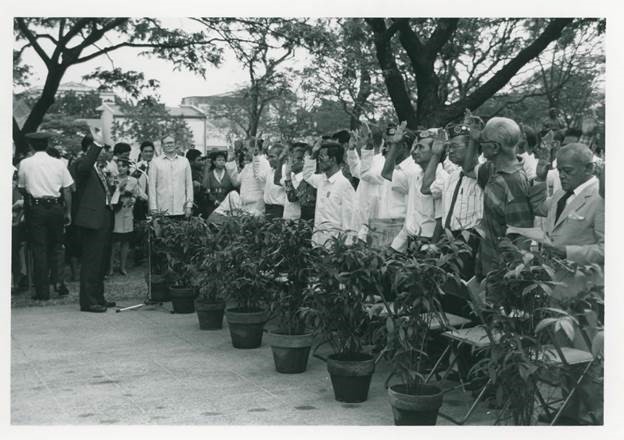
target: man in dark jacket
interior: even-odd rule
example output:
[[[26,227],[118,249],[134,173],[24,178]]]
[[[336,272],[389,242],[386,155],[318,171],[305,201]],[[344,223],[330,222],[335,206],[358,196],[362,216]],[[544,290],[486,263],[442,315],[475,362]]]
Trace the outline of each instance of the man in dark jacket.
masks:
[[[116,303],[107,301],[104,297],[104,277],[106,272],[107,252],[112,236],[113,213],[110,202],[112,194],[110,176],[106,175],[105,166],[111,154],[102,151],[102,146],[90,139],[90,145],[81,160],[76,163],[75,171],[77,186],[77,196],[78,204],[73,223],[81,229],[82,261],[80,273],[80,310],[88,312],[105,312],[108,307],[114,307]]]

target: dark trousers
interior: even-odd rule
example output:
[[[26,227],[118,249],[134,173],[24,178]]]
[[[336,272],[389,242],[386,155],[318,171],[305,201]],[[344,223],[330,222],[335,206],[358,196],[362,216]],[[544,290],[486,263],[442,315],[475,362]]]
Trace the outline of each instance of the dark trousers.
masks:
[[[314,220],[315,214],[315,206],[302,206],[301,209],[301,217],[299,217],[303,220]]]
[[[110,257],[110,251],[112,244],[112,230],[113,212],[111,211],[105,215],[103,227],[97,229],[81,228],[82,260],[80,275],[80,307],[88,307],[94,305],[105,305],[106,301],[104,297],[104,277],[107,271]]]
[[[51,204],[40,204],[30,207],[28,211],[28,225],[29,229],[31,250],[33,257],[33,268],[36,297],[40,299],[49,299],[50,267],[50,262],[56,262],[57,257],[63,238],[64,209],[62,205],[55,203]]]
[[[283,218],[283,214],[284,206],[282,205],[265,204],[265,217],[271,219],[272,219],[278,218],[279,219]]]

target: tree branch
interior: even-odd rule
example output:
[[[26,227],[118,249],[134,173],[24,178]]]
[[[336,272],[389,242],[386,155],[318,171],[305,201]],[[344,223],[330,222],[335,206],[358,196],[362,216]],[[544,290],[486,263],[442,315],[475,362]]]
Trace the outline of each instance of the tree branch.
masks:
[[[499,90],[527,63],[539,55],[541,51],[560,36],[563,29],[570,24],[574,20],[571,18],[558,18],[551,20],[546,28],[539,37],[528,46],[520,51],[517,55],[498,71],[493,77],[464,99],[457,102],[445,109],[445,113],[455,115],[459,115],[467,108],[474,110]]]
[[[440,49],[448,42],[456,30],[459,22],[459,18],[439,18],[438,25],[425,45],[424,49],[427,54],[428,58],[435,58]]]
[[[52,64],[51,60],[43,49],[38,43],[36,38],[30,31],[25,23],[23,18],[15,18],[16,21],[20,30],[24,35],[29,42],[31,46],[36,52],[39,56],[44,62],[49,69]]]

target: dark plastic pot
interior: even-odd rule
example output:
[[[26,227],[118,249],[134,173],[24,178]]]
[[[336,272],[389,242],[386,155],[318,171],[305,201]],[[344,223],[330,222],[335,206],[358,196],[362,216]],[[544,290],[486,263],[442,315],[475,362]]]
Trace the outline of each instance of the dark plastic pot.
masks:
[[[173,308],[173,312],[177,314],[186,314],[195,312],[194,301],[197,295],[195,289],[191,288],[181,288],[169,287],[169,291],[171,296],[171,300]]]
[[[435,425],[437,421],[438,413],[443,401],[443,394],[440,388],[436,386],[423,384],[418,386],[416,393],[407,394],[407,386],[403,384],[389,386],[388,394],[394,417],[394,422],[396,426],[405,425]]]
[[[338,401],[350,403],[358,403],[367,400],[371,380],[375,367],[374,360],[372,356],[360,353],[346,355],[342,354],[334,354],[329,356],[327,360],[327,367],[331,380],[334,391],[335,399]]]
[[[233,348],[247,349],[258,348],[262,344],[263,328],[268,318],[265,310],[255,309],[257,310],[249,310],[236,308],[228,309],[225,312],[229,327]]]
[[[215,330],[222,329],[225,306],[225,302],[207,302],[198,298],[195,301],[195,310],[196,310],[199,322],[199,326],[201,330]]]
[[[269,335],[276,371],[281,373],[292,374],[301,373],[306,370],[310,351],[314,338],[313,334],[295,335],[288,335],[270,332]]]

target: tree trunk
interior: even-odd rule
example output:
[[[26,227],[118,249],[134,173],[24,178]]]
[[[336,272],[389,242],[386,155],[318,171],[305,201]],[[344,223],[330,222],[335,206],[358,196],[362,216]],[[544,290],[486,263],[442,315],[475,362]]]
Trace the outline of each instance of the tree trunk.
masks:
[[[258,94],[257,85],[253,84],[250,88],[250,105],[249,112],[250,118],[249,122],[248,135],[250,137],[255,137],[257,134],[260,116],[258,111],[259,103],[259,98]]]
[[[61,81],[66,69],[58,65],[53,65],[48,68],[48,74],[41,95],[34,105],[30,113],[21,130],[18,129],[17,139],[19,140],[19,143],[16,142],[16,154],[25,153],[28,148],[27,143],[21,141],[24,134],[35,132],[42,122],[45,115],[49,108],[54,104],[56,92],[57,92]],[[16,139],[16,135],[15,130],[18,124],[14,123],[13,129],[14,131],[13,138]]]
[[[371,93],[371,75],[365,67],[360,67],[360,74],[359,89],[355,100],[353,110],[350,115],[350,129],[354,130],[358,128],[360,124],[359,119],[364,111],[364,107]]]
[[[15,145],[15,155],[17,155],[28,150],[28,144],[21,129],[20,129],[18,124],[15,118],[13,116],[12,120],[13,126],[12,133],[13,141]]]
[[[377,59],[381,68],[386,86],[390,97],[398,117],[400,121],[406,121],[409,128],[416,129],[417,123],[416,115],[409,96],[405,82],[402,75],[397,66],[391,44],[391,39],[387,34],[387,30],[383,19],[376,18],[374,19],[365,19],[374,32],[374,41]]]

